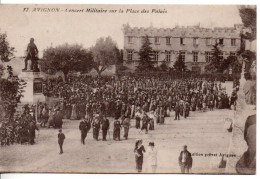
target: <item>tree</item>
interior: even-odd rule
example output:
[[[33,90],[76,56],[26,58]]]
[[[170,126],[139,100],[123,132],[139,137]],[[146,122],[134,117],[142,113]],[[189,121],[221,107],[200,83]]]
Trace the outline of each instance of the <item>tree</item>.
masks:
[[[174,66],[175,71],[180,72],[182,72],[186,70],[185,62],[184,61],[181,56],[182,55],[179,55],[177,60],[175,62],[173,68]]]
[[[223,72],[227,70],[232,69],[232,73],[235,74],[241,73],[241,69],[242,65],[239,61],[237,57],[238,56],[229,56],[225,59],[224,59],[221,65],[222,67],[221,66],[222,72]]]
[[[219,55],[222,53],[218,46],[218,44],[217,42],[214,46],[213,44],[212,55],[211,60],[209,64],[206,67],[205,65],[205,70],[208,72],[221,72],[223,71],[222,66],[222,62],[223,60],[221,56]]]
[[[118,58],[116,64],[119,65],[123,65],[123,50],[121,49],[122,50],[116,49],[116,51]]]
[[[148,35],[146,35],[143,40],[143,43],[139,51],[139,54],[140,58],[139,63],[137,67],[137,70],[140,71],[150,71],[154,69],[153,54],[154,53],[150,43]]]
[[[0,61],[4,62],[8,62],[9,61],[14,57],[15,48],[10,46],[10,45],[7,39],[7,34],[5,33],[1,33],[0,31]]]
[[[99,76],[100,76],[102,72],[109,68],[113,65],[117,63],[120,57],[120,52],[117,46],[116,42],[113,41],[111,37],[105,37],[107,38],[101,37],[96,42],[95,46],[91,48],[91,51],[93,55],[94,60],[93,67],[97,72]]]
[[[83,72],[88,72],[91,70],[93,63],[93,58],[91,52],[84,48],[80,45],[76,44],[70,45],[66,43],[67,44],[60,45],[56,47],[55,48],[51,47],[48,48],[43,51],[43,58],[39,61],[42,71],[49,73],[57,72],[58,71],[62,71],[64,74],[66,79],[68,73],[71,71]]]
[[[251,33],[247,32],[247,33],[243,35],[243,38],[252,40],[256,39],[256,6],[241,6],[239,10],[239,14],[242,20],[244,27],[251,29]]]
[[[0,117],[2,118],[1,120],[5,119],[9,119],[9,121],[13,120],[14,115],[15,113],[19,102],[20,104],[21,97],[23,96],[22,93],[24,92],[23,88],[25,87],[26,83],[25,81],[18,78],[17,76],[13,75],[13,70],[11,66],[7,66],[8,79],[1,78],[0,81],[0,108],[3,109],[3,110]]]
[[[163,62],[159,67],[159,70],[165,72],[167,72],[169,70],[168,63],[167,62]]]

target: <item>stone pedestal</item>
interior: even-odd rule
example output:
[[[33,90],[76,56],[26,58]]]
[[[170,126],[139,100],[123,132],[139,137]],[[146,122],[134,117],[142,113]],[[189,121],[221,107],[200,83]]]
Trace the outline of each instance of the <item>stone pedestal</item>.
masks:
[[[45,102],[45,97],[43,94],[43,77],[41,73],[41,72],[23,71],[19,76],[20,79],[22,79],[27,83],[25,88],[24,89],[23,96],[21,99],[21,103],[36,104],[34,103],[41,102]]]

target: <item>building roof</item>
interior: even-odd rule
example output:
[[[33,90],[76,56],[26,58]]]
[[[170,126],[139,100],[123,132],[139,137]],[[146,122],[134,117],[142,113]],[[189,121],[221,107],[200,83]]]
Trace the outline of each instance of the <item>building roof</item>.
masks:
[[[235,25],[234,27],[216,27],[212,29],[210,28],[204,28],[197,26],[180,27],[168,28],[157,28],[151,27],[145,28],[141,27],[141,28],[136,27],[132,28],[128,25],[125,25],[123,29],[124,35],[127,36],[141,37],[146,35],[150,36],[154,36],[167,37],[167,36],[172,37],[189,37],[194,38],[198,37],[203,38],[240,38],[240,34],[243,27],[239,25]]]

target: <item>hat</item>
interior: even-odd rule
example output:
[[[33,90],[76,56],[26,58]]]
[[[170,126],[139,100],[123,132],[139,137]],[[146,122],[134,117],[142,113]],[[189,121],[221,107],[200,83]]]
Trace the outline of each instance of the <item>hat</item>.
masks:
[[[152,142],[149,142],[149,146],[154,146],[154,142],[150,141]]]

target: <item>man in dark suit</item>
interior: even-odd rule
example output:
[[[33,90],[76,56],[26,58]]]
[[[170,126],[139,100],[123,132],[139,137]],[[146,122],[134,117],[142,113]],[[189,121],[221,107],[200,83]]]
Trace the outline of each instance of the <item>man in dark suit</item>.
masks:
[[[60,153],[58,154],[62,154],[63,152],[63,144],[65,139],[65,135],[62,133],[62,129],[60,129],[58,135],[58,142],[60,149]]]
[[[144,115],[142,119],[142,124],[141,131],[145,130],[145,133],[148,134],[148,127],[149,119],[146,113],[144,113]]]
[[[88,132],[90,127],[90,123],[89,120],[85,119],[84,120],[80,122],[79,127],[80,132],[81,130],[81,142],[84,146],[85,142],[85,139],[87,135],[87,131]]]
[[[128,135],[130,126],[130,119],[129,118],[125,118],[122,123],[124,128],[124,136],[126,140],[128,139]]]
[[[105,118],[101,121],[102,129],[103,139],[101,140],[106,141],[107,131],[108,133],[110,122],[109,124],[109,120],[106,118]]]
[[[180,109],[181,111],[179,103],[177,101],[175,108],[175,120],[180,120]]]
[[[39,131],[38,127],[37,126],[35,121],[31,120],[30,124],[29,125],[29,132],[30,140],[29,141],[31,145],[35,144],[35,140],[34,142],[35,136],[35,130]]]
[[[187,150],[187,146],[185,144],[183,148],[183,149],[180,154],[179,159],[179,164],[181,169],[181,173],[189,173],[189,171],[192,167],[192,160],[191,153]]]
[[[113,139],[115,140],[119,140],[120,142],[120,136],[121,124],[119,120],[117,119],[116,118],[114,122],[114,126]]]

